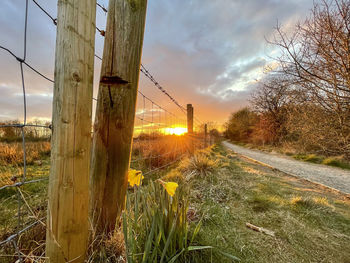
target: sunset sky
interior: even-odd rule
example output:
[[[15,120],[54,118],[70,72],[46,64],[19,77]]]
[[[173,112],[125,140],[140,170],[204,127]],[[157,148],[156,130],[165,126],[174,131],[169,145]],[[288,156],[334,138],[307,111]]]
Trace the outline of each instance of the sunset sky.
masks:
[[[271,38],[277,21],[287,28],[307,15],[312,5],[312,0],[153,0],[149,0],[148,5],[142,62],[162,86],[182,104],[193,103],[195,114],[202,121],[214,121],[220,124],[226,120],[231,112],[247,104],[247,100],[257,81],[263,77],[263,67],[271,63],[269,56],[276,55],[277,51],[266,43],[265,38]],[[53,78],[56,27],[30,0],[28,36],[28,51],[27,62],[49,77]],[[19,63],[5,51],[0,50],[0,119],[21,119],[23,115]],[[20,57],[23,52],[23,29],[25,0],[3,0],[0,12],[0,45],[7,47]],[[39,77],[29,70],[25,68],[25,80],[28,99],[28,118],[51,118],[51,108],[53,84]],[[168,98],[158,91],[148,79],[140,75],[140,90],[161,105],[177,114],[182,114],[171,102]],[[37,0],[52,16],[56,18],[56,0]],[[97,27],[105,29],[106,16],[98,7],[97,12]],[[103,47],[103,38],[96,33],[96,53],[101,56]],[[97,84],[99,77],[100,61],[95,60],[95,97],[97,92]],[[105,6],[109,5],[107,0],[99,0]]]

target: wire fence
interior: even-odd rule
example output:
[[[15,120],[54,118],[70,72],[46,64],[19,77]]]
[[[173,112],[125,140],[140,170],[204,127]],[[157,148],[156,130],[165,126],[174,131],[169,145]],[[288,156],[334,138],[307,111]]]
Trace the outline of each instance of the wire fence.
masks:
[[[23,54],[16,54],[10,48],[0,45],[0,49],[9,55],[16,61],[20,75],[21,91],[23,98],[22,106],[23,120],[0,123],[0,138],[10,135],[15,139],[0,143],[0,198],[1,202],[0,229],[0,262],[26,262],[40,262],[44,260],[45,232],[47,189],[48,182],[51,128],[51,122],[28,121],[27,90],[24,68],[28,68],[31,72],[53,86],[55,81],[27,61],[29,8],[36,8],[56,26],[58,20],[39,4],[38,0],[24,0],[23,47]],[[193,151],[194,148],[202,148],[206,146],[204,134],[200,133],[187,136],[178,136],[187,132],[186,109],[157,81],[146,67],[142,64],[140,70],[143,75],[147,78],[179,109],[178,113],[165,108],[148,96],[142,90],[138,90],[138,101],[135,119],[133,148],[130,167],[142,171],[144,175],[161,172],[168,167],[174,164]],[[96,30],[103,38],[105,31],[96,26]],[[108,10],[97,2],[98,7],[106,14]],[[203,124],[197,117],[195,121],[198,127]],[[102,60],[100,56],[94,54],[97,59]]]

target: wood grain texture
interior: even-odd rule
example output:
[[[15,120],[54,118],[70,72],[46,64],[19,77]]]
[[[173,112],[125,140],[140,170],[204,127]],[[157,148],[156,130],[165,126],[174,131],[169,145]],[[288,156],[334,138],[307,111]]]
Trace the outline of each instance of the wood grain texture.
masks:
[[[125,198],[127,187],[127,177],[129,166],[132,143],[137,94],[146,14],[147,0],[110,0],[109,5],[103,57],[95,121],[91,165],[91,215],[94,227],[97,233],[112,231],[125,205]]]
[[[84,262],[87,246],[89,224],[88,223],[88,204],[90,164],[91,136],[91,123],[93,80],[95,33],[96,0],[58,0],[58,15],[55,66],[55,79],[53,103],[51,165],[49,184],[49,192],[46,243],[46,256],[51,263],[62,262]]]

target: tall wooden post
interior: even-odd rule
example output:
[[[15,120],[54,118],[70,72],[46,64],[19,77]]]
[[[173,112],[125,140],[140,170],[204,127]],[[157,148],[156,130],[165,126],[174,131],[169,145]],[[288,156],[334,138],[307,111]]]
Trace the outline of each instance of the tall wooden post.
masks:
[[[88,204],[90,163],[91,127],[93,83],[95,33],[96,0],[58,0],[57,34],[55,62],[55,78],[53,102],[51,153],[51,166],[49,182],[48,208],[46,242],[46,255],[49,263],[78,262],[84,262],[87,247],[88,233]]]
[[[103,57],[94,130],[91,165],[91,186],[90,190],[91,200],[91,216],[96,234],[107,233],[113,231],[117,220],[125,206],[125,200],[128,181],[127,179],[131,152],[136,104],[143,40],[145,23],[147,0],[110,0],[109,4]]]
[[[205,143],[204,144],[205,148],[208,147],[207,136],[208,138],[207,128],[207,124],[204,124],[204,135],[205,139],[204,137]]]
[[[193,104],[187,104],[187,126],[188,132],[189,134],[193,134],[193,117],[194,111],[192,105]]]

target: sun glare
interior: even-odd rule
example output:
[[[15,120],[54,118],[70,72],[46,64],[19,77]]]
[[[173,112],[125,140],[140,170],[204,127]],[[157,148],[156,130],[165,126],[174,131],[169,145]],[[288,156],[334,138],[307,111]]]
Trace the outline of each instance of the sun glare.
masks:
[[[172,128],[165,128],[164,133],[170,135],[177,135],[179,136],[185,134],[187,132],[187,128],[181,127],[176,127]]]

